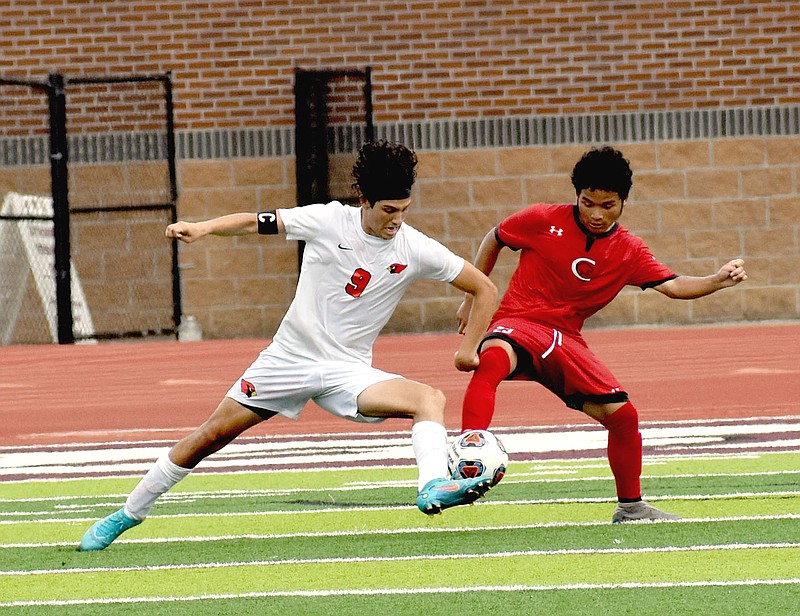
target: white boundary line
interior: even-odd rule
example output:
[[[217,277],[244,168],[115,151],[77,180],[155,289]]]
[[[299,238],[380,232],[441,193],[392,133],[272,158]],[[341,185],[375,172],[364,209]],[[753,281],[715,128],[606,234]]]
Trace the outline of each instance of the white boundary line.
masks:
[[[337,513],[347,511],[392,511],[408,509],[416,510],[415,505],[382,505],[380,506],[364,506],[354,507],[346,506],[304,510],[278,510],[213,513],[191,513],[147,516],[151,519],[182,518],[191,517],[202,518],[224,516],[229,517],[264,516],[298,514],[313,515],[323,513]],[[775,492],[741,492],[722,494],[656,495],[647,497],[648,502],[688,500],[733,500],[775,497],[800,497],[800,491],[777,491]],[[472,506],[483,507],[505,505],[542,505],[592,503],[597,504],[611,504],[617,502],[613,499],[604,497],[578,498],[477,501]],[[59,518],[28,520],[0,520],[0,525],[9,525],[32,522],[43,524],[52,523],[80,523],[97,521],[95,516],[87,518]],[[119,506],[109,502],[109,506]]]
[[[548,522],[525,524],[471,526],[465,527],[416,527],[379,529],[258,534],[251,533],[232,535],[144,538],[134,539],[117,539],[114,544],[155,544],[205,542],[243,540],[270,540],[279,539],[385,535],[396,535],[434,533],[466,533],[494,531],[541,529],[608,527],[608,521],[590,521],[588,522]],[[683,523],[715,523],[752,521],[800,520],[800,514],[777,514],[762,516],[736,516],[716,518],[686,518],[676,521],[665,521],[660,523],[678,524]],[[0,544],[0,549],[62,547],[75,547],[77,542],[51,542],[49,543],[22,543]]]
[[[624,583],[546,585],[510,585],[458,587],[424,587],[411,589],[403,588],[302,591],[278,591],[197,595],[181,597],[125,597],[102,599],[86,599],[43,601],[24,601],[0,603],[0,607],[24,607],[117,604],[162,603],[258,598],[356,596],[447,594],[471,592],[531,592],[589,590],[652,589],[723,587],[779,586],[800,584],[800,578],[788,579],[754,579],[730,581],[714,581],[637,583],[628,582]]]
[[[64,574],[151,571],[197,570],[206,569],[224,569],[238,567],[270,567],[286,565],[332,564],[404,562],[423,560],[466,560],[496,558],[553,556],[627,554],[646,554],[729,551],[738,551],[768,549],[800,549],[800,543],[780,542],[782,543],[768,543],[674,546],[634,548],[606,548],[592,549],[588,548],[549,550],[521,550],[494,552],[435,554],[396,556],[346,557],[213,562],[185,564],[118,567],[98,567],[28,570],[8,570],[0,572],[0,579],[7,576],[58,575]]]
[[[202,490],[169,492],[161,497],[161,502],[172,502],[196,499],[212,500],[219,499],[246,498],[257,496],[274,496],[321,491],[328,492],[348,492],[375,489],[416,487],[416,481],[410,480],[391,480],[379,482],[354,482],[340,487],[322,488],[285,488],[248,490],[239,489]],[[504,485],[513,484],[534,484],[603,481],[612,481],[613,477],[609,475],[598,475],[582,477],[541,477],[539,472],[521,472],[503,480]],[[641,479],[708,478],[731,477],[753,477],[799,474],[799,470],[753,472],[749,473],[717,473],[642,475]],[[26,503],[91,500],[95,501],[101,498],[126,498],[127,494],[116,494],[60,496],[54,497],[0,498],[0,504],[13,503]],[[49,512],[7,512],[0,515],[42,515]],[[60,509],[82,509],[88,506],[99,506],[93,502],[84,505],[77,504]],[[569,473],[570,469],[549,472],[551,474],[563,475]]]

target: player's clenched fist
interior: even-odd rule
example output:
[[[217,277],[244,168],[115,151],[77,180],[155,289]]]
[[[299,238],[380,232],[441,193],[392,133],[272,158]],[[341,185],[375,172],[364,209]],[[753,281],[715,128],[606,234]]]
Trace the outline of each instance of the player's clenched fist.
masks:
[[[748,277],[744,268],[744,260],[739,258],[732,260],[724,265],[718,272],[718,276],[723,284],[723,286],[731,286],[748,279]]]
[[[200,238],[205,234],[202,230],[202,225],[199,223],[193,223],[181,221],[168,225],[166,229],[166,238],[174,238],[189,244]]]

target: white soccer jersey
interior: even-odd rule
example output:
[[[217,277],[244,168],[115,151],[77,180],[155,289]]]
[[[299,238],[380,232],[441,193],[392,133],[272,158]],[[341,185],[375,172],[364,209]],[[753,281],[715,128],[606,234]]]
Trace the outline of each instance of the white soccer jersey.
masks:
[[[271,344],[283,353],[313,360],[355,360],[371,364],[373,342],[394,312],[407,287],[415,280],[423,278],[452,283],[464,267],[464,260],[439,243],[404,223],[393,239],[384,239],[368,235],[361,226],[361,208],[333,202],[279,210],[289,240],[302,240],[306,242],[295,296]]]

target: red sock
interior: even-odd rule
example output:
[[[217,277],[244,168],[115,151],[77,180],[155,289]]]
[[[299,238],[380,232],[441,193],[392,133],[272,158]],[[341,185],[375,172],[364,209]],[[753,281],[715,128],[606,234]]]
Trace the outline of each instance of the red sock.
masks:
[[[629,401],[600,423],[608,430],[608,460],[615,479],[617,495],[620,500],[632,501],[641,499],[640,477],[642,470],[642,440],[638,425],[638,412]]]
[[[462,407],[462,432],[471,429],[486,430],[491,422],[495,408],[496,389],[501,381],[510,374],[510,360],[506,351],[500,347],[490,347],[480,352],[480,364],[473,374],[469,384],[466,389]]]

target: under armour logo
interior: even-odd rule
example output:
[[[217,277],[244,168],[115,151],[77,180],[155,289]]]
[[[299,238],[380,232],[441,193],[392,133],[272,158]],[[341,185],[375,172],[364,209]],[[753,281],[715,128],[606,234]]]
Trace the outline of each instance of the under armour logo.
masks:
[[[549,232],[556,235],[560,238],[563,234],[563,229],[559,228],[556,228],[553,224],[550,228]]]

